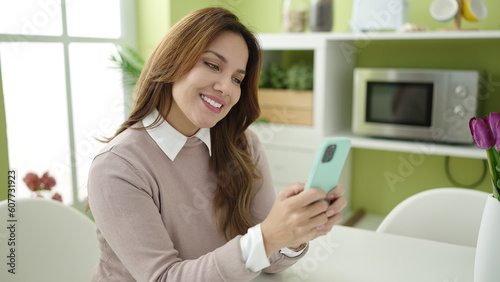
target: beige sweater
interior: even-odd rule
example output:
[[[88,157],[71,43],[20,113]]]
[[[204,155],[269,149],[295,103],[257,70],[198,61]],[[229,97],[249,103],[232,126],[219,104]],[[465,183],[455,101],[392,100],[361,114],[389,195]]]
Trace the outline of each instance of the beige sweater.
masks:
[[[174,160],[170,160],[158,146],[145,130],[128,129],[114,139],[95,157],[89,174],[88,189],[90,207],[96,222],[98,239],[100,244],[101,257],[94,271],[92,281],[210,281],[247,281],[260,274],[246,269],[239,242],[241,235],[227,242],[218,233],[213,214],[212,201],[216,180],[216,176],[209,165],[209,153],[204,143],[197,138],[190,138]],[[263,175],[263,185],[255,196],[250,210],[258,224],[267,216],[275,200],[269,168],[262,148],[255,134],[246,132],[252,154]],[[305,254],[295,258],[289,258],[278,252],[270,257],[271,266],[263,270],[267,272],[278,272],[293,264]]]

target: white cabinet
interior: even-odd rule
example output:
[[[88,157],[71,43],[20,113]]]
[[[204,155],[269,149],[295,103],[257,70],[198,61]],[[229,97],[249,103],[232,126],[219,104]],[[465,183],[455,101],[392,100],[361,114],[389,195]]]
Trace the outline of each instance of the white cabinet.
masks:
[[[282,188],[287,186],[294,182],[305,181],[307,180],[308,174],[314,159],[314,152],[313,148],[306,148],[300,149],[296,148],[276,147],[269,146],[265,148],[271,170],[276,192],[277,192]]]

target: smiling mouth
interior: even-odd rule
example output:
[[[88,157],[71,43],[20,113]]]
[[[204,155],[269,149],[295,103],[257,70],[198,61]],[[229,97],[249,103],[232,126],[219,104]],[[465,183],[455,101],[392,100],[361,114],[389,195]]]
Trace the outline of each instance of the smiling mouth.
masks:
[[[206,102],[212,106],[219,109],[223,106],[222,104],[218,103],[211,99],[207,97],[202,94],[200,94],[201,98]]]

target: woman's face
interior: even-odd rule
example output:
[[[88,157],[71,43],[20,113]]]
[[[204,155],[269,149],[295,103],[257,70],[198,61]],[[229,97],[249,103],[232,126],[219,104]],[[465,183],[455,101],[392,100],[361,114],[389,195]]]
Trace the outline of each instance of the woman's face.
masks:
[[[215,39],[207,48],[192,69],[178,80],[174,82],[172,90],[173,100],[171,109],[166,119],[173,127],[186,136],[191,136],[197,132],[199,128],[210,128],[226,116],[230,110],[239,100],[241,93],[240,85],[245,76],[245,71],[248,58],[248,49],[243,37],[232,32],[224,32]]]

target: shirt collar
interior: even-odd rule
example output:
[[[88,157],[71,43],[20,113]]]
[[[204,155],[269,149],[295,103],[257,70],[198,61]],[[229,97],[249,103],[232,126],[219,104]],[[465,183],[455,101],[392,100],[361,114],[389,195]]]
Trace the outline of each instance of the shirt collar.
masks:
[[[152,138],[169,158],[173,161],[184,146],[189,138],[198,137],[207,147],[211,157],[211,147],[210,128],[200,128],[196,134],[190,137],[186,137],[175,129],[160,115],[160,120],[159,125],[153,128],[147,128],[146,130]],[[159,115],[158,109],[154,109],[152,113],[151,113],[143,119],[143,124],[145,128],[152,124]]]

